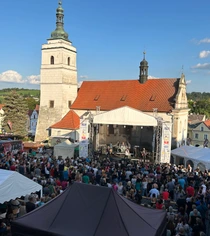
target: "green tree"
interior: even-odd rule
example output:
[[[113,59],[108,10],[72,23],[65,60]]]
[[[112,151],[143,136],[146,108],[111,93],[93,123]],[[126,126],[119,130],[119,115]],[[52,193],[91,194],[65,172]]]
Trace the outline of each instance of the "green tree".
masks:
[[[34,99],[35,98],[29,97],[25,99],[26,102],[29,110],[34,110],[36,106],[36,104],[40,103]]]
[[[4,108],[5,116],[3,124],[3,128],[4,128],[6,132],[11,132],[22,137],[26,136],[27,134],[27,119],[28,108],[27,104],[23,98],[23,97],[19,95],[16,91],[11,91],[5,99],[5,104]],[[8,125],[10,122],[11,126]]]
[[[206,116],[208,119],[210,116],[210,104],[209,100],[199,100],[197,101],[188,101],[188,104],[190,109],[190,113],[197,114],[207,115]]]

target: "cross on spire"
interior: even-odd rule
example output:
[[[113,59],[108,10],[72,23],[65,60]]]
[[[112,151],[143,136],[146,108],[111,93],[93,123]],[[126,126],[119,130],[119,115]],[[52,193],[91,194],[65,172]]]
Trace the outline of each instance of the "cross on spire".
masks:
[[[144,61],[145,59],[146,51],[144,49],[143,56]]]

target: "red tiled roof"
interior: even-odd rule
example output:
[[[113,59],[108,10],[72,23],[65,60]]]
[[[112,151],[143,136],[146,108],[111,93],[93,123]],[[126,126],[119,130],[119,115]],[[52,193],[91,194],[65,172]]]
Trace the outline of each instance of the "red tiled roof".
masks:
[[[78,115],[72,110],[70,110],[60,121],[50,127],[51,128],[68,129],[74,130],[79,129],[80,125],[80,119]]]
[[[72,105],[70,109],[81,110],[95,110],[96,106],[100,106],[100,110],[110,110],[118,108],[123,106],[127,106],[143,111],[153,111],[153,108],[158,108],[158,112],[166,112],[174,108],[174,100],[178,90],[179,79],[149,79],[146,83],[142,84],[137,80],[96,81],[84,81],[80,88],[76,99]]]
[[[210,120],[206,120],[205,122],[204,120],[204,124],[209,128],[210,128]]]
[[[0,108],[1,110],[4,106],[4,104],[0,104]]]

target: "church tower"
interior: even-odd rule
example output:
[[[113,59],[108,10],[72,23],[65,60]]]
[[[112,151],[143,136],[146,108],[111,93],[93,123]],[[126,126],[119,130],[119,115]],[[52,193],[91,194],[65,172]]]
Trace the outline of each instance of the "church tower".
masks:
[[[64,11],[62,7],[62,3],[60,1],[56,13],[56,29],[51,34],[51,38],[47,40],[47,44],[42,45],[42,55],[40,79],[40,103],[39,116],[37,125],[35,141],[40,141],[48,137],[48,128],[55,123],[62,119],[64,115],[68,112],[77,95],[77,77],[76,54],[76,48],[72,46],[72,44],[68,37],[68,35],[64,29]]]
[[[140,67],[139,65],[140,71],[139,78],[139,82],[143,84],[144,83],[148,80],[148,66],[149,68],[148,63],[145,59],[145,56],[146,52],[143,53],[144,55],[143,59],[140,63]]]

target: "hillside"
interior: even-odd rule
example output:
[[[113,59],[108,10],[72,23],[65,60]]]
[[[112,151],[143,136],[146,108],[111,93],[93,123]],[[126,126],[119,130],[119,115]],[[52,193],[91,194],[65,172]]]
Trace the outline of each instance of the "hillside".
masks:
[[[19,94],[23,96],[25,98],[29,98],[29,97],[33,98],[38,101],[39,101],[40,95],[40,90],[31,89],[15,88],[8,88],[0,90],[0,102],[1,104],[5,102],[4,101],[5,96],[7,96],[11,91],[15,91]]]

